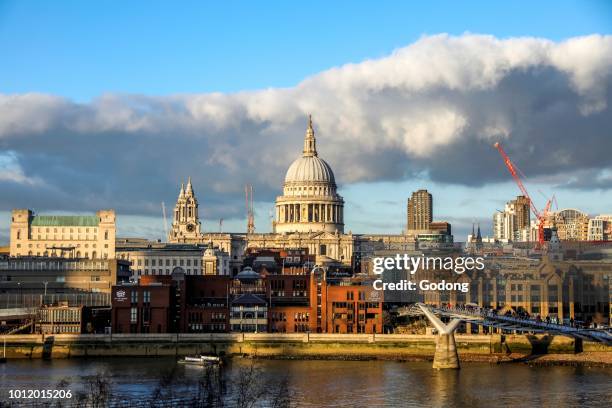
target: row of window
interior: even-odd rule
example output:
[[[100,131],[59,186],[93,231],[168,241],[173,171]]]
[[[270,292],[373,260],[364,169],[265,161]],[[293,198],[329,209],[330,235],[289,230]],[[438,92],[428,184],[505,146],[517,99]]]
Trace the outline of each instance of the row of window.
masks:
[[[140,266],[164,266],[164,262],[166,266],[192,266],[192,264],[197,267],[199,264],[198,258],[190,259],[165,259],[158,258],[160,259],[139,259],[135,260],[135,265]],[[125,254],[120,254],[121,259],[127,259],[130,257]]]
[[[201,324],[195,323],[197,324],[189,324],[189,331],[192,332],[222,332],[226,330],[226,324],[222,323],[206,324]]]
[[[58,334],[63,333],[80,333],[81,331],[81,326],[79,325],[54,325],[50,327],[48,326],[44,326],[40,328],[42,332]]]
[[[358,294],[358,299],[361,301],[365,301],[366,299],[366,293],[363,291],[359,291]],[[352,291],[347,291],[346,294],[346,299],[349,300],[354,300],[354,292]]]
[[[62,228],[58,236],[57,228],[54,228],[53,234],[51,235],[48,227],[43,233],[42,229],[38,229],[34,228],[30,234],[32,237],[37,236],[37,240],[52,240],[50,239],[57,240],[59,239],[64,240],[68,239],[73,240],[74,235],[71,235],[74,233],[73,228],[70,228],[68,232],[67,229]],[[97,230],[94,231],[92,235],[81,235],[84,233],[79,229],[75,232],[78,234],[77,237],[78,240],[97,240]],[[18,240],[22,239],[22,231],[18,229],[17,234],[17,238]],[[104,231],[104,240],[109,240],[109,231]],[[89,231],[86,231],[85,234],[89,233]]]
[[[139,276],[146,275],[169,275],[171,272],[169,268],[167,269],[154,269],[148,270],[150,269],[138,270],[136,271]],[[199,274],[201,270],[197,269],[188,269],[184,272],[189,275],[194,274]]]
[[[71,258],[70,254],[71,253],[67,251],[63,253],[60,251],[53,250],[37,251],[35,252],[30,250],[27,255],[30,256],[57,257]],[[85,251],[83,254],[79,251],[75,251],[77,252],[73,255],[77,258],[89,258],[89,252]],[[91,254],[91,259],[96,259],[98,254],[95,250]],[[105,252],[101,254],[103,259],[108,259],[108,253]],[[17,244],[17,248],[20,248],[22,246],[19,244]]]
[[[38,243],[34,244],[29,242],[28,247],[29,248],[46,248],[48,244],[42,244]],[[76,248],[81,248],[82,244],[78,243],[74,246],[76,246]],[[86,243],[82,245],[85,248],[89,248],[89,245],[90,244]],[[96,249],[96,243],[92,243],[92,248]],[[108,244],[104,244],[104,248],[109,248]],[[22,244],[17,244],[17,247],[20,248]],[[66,245],[69,246],[71,245]]]
[[[39,311],[39,321],[44,322],[62,322],[66,323],[70,322],[79,323],[81,322],[81,313],[80,308],[72,308],[68,309],[43,309]]]
[[[366,333],[366,328],[365,324],[358,324],[357,327],[357,333]],[[353,327],[355,327],[351,324],[348,324],[344,333],[352,333],[354,332]],[[341,333],[341,326],[339,325],[335,325],[334,328],[334,332],[337,333]],[[376,324],[372,325],[372,333],[376,333]]]

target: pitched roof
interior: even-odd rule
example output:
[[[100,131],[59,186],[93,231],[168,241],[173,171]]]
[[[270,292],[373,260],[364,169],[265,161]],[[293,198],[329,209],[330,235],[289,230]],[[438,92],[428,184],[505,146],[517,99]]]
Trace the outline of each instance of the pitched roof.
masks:
[[[266,301],[259,296],[253,294],[247,293],[248,294],[243,294],[239,296],[235,299],[232,302],[233,305],[263,305],[267,304]]]

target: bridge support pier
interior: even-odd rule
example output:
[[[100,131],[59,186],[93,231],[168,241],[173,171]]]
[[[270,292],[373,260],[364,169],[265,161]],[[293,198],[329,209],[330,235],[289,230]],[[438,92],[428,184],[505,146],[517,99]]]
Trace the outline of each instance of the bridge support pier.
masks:
[[[433,364],[433,369],[459,369],[460,367],[458,355],[454,335],[454,333],[461,321],[460,319],[453,319],[448,325],[444,325],[441,320],[437,317],[423,304],[417,304],[421,310],[437,330],[436,347]]]
[[[436,347],[433,364],[433,369],[459,369],[460,367],[458,355],[455,342],[454,333],[445,334],[438,334],[436,341]]]

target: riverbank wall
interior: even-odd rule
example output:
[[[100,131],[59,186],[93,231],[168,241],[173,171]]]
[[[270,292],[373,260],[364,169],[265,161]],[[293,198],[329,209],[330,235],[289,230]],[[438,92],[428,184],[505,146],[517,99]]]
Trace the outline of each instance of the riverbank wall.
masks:
[[[415,357],[432,358],[435,351],[435,335],[379,334],[320,334],[306,333],[302,334],[238,333],[217,333],[213,334],[125,334],[103,335],[13,335],[0,338],[6,340],[6,358],[19,358],[127,357],[179,356],[203,354],[252,356],[266,358],[354,358],[410,359]],[[513,353],[526,354],[565,354],[584,351],[612,352],[612,348],[599,343],[579,342],[569,337],[544,335],[455,335],[459,355],[501,355]]]

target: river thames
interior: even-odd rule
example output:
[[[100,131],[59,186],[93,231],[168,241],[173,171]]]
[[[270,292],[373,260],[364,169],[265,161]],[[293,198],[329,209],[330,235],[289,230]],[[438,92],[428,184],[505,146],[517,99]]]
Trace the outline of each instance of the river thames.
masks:
[[[224,398],[229,406],[233,405],[233,394],[237,394],[237,384],[245,380],[263,387],[256,406],[269,406],[274,395],[282,389],[292,406],[315,407],[403,407],[439,406],[444,407],[537,406],[573,407],[612,406],[612,370],[607,368],[571,367],[534,367],[518,364],[493,365],[486,363],[465,363],[460,371],[433,371],[429,362],[262,360],[234,359],[221,370]],[[206,372],[203,368],[177,364],[173,358],[114,358],[110,359],[28,360],[12,360],[0,366],[1,399],[5,402],[12,401],[16,406],[25,405],[9,398],[9,390],[50,389],[62,388],[71,391],[73,398],[91,388],[91,379],[103,374],[108,379],[110,399],[117,401],[145,401],[155,394],[158,401],[168,398],[184,398],[197,393],[197,385]],[[246,372],[253,374],[249,377],[242,376]]]

